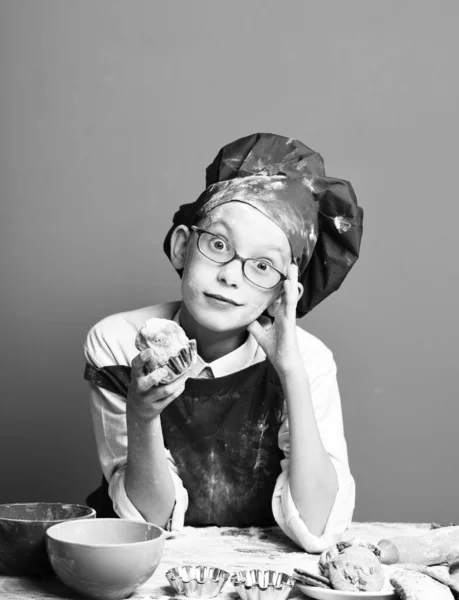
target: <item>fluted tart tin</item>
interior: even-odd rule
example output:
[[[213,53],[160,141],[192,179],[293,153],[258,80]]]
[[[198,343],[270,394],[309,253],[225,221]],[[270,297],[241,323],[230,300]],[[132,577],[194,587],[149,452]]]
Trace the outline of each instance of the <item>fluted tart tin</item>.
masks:
[[[219,594],[230,576],[230,573],[219,568],[207,566],[195,566],[188,565],[174,568],[166,572],[166,576],[170,584],[178,594],[190,597],[213,598]]]
[[[284,573],[271,570],[264,570],[255,569],[247,571],[241,571],[234,573],[231,577],[231,582],[238,593],[242,600],[285,600],[295,584],[295,580],[290,576]]]

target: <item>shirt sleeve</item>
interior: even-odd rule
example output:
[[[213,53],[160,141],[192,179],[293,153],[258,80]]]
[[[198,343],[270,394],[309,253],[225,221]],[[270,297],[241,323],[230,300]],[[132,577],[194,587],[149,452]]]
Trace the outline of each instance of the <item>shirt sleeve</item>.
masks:
[[[275,520],[286,535],[306,551],[312,553],[321,552],[337,541],[350,525],[355,505],[355,483],[349,468],[347,448],[344,432],[340,396],[336,376],[336,366],[331,354],[327,349],[326,363],[328,368],[311,381],[311,392],[314,410],[322,441],[336,471],[338,483],[338,490],[323,534],[319,537],[311,533],[301,518],[292,498],[289,485],[289,477],[290,453],[288,416],[285,409],[278,437],[279,445],[285,457],[281,462],[282,471],[277,480],[273,496],[272,506]]]
[[[141,514],[130,500],[125,489],[125,473],[127,462],[127,442],[126,401],[122,396],[90,383],[90,406],[97,451],[102,471],[108,483],[108,492],[113,504],[114,510],[119,517],[134,520],[145,520]],[[188,493],[184,487],[170,452],[166,448],[166,453],[175,490],[175,503],[173,512],[167,526],[171,530],[177,530],[183,527],[185,513],[188,507]],[[96,367],[103,366],[94,357],[91,350],[94,346],[94,338],[85,344],[85,356],[88,363]]]

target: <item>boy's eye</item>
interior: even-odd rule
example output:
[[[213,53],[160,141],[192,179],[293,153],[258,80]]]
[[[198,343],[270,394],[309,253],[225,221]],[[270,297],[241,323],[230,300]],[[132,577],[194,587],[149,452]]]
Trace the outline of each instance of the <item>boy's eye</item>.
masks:
[[[255,266],[256,266],[257,271],[263,274],[269,273],[271,270],[271,265],[263,261],[257,261]]]
[[[228,246],[221,238],[213,237],[210,242],[211,248],[217,251],[223,252],[228,250]]]

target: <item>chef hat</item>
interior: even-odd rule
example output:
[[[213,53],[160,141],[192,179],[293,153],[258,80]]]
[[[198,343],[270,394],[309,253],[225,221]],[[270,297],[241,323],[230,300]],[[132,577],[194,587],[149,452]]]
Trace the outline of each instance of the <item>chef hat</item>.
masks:
[[[330,294],[338,289],[358,257],[362,232],[363,209],[357,205],[355,193],[350,183],[341,179],[326,177],[323,161],[320,155],[297,140],[273,134],[258,133],[237,140],[223,147],[214,160],[206,169],[206,188],[195,202],[180,206],[173,219],[173,224],[164,241],[164,251],[170,259],[170,243],[173,230],[181,224],[190,227],[204,218],[216,207],[231,201],[239,201],[251,205],[276,223],[286,235],[291,248],[293,261],[298,265],[299,281],[304,285],[304,293],[297,305],[297,318],[303,316]]]

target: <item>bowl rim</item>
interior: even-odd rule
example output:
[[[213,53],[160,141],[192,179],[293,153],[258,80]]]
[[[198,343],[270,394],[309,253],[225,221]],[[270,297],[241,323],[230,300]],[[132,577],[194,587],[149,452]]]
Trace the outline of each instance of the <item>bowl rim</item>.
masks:
[[[143,525],[148,525],[160,531],[160,535],[156,538],[134,542],[101,544],[91,543],[84,543],[77,541],[63,540],[62,538],[53,536],[58,528],[64,528],[73,520],[69,520],[53,525],[45,531],[47,543],[48,539],[58,543],[75,546],[82,548],[108,549],[117,548],[133,548],[144,545],[150,542],[155,542],[168,537],[168,532],[158,525],[146,521],[120,518],[102,518],[92,519],[79,519],[79,521],[89,521],[91,524],[110,521],[117,523],[121,522],[136,523]]]
[[[72,520],[90,519],[96,516],[96,510],[86,505],[72,503],[54,502],[13,502],[11,503],[0,503],[0,507],[12,507],[16,506],[29,507],[34,507],[40,505],[50,507],[50,508],[58,506],[63,507],[63,506],[84,509],[88,511],[88,514],[80,516],[68,517],[61,519],[40,519],[36,518],[30,519],[24,519],[13,517],[8,517],[0,515],[0,521],[12,521],[22,523],[33,523],[56,522],[56,524]]]

